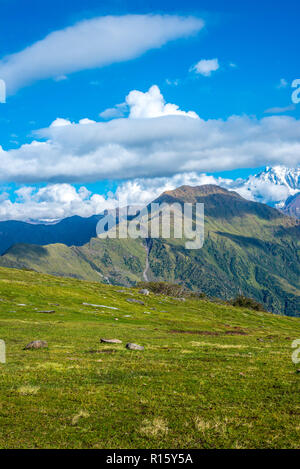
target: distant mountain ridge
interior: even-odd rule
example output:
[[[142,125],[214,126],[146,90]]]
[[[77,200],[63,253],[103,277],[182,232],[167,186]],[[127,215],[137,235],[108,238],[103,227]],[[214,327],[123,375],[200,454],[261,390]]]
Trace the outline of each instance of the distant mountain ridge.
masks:
[[[198,250],[186,250],[184,239],[106,239],[92,238],[82,246],[68,246],[61,244],[53,244],[43,247],[24,244],[13,246],[0,259],[0,266],[33,269],[40,272],[123,285],[132,285],[144,278],[145,268],[149,280],[161,280],[181,283],[193,290],[202,291],[210,296],[229,299],[241,293],[263,303],[268,310],[278,313],[296,316],[300,314],[299,292],[300,266],[299,258],[300,238],[300,222],[267,205],[247,200],[236,193],[216,186],[209,185],[196,187],[183,186],[173,191],[164,192],[155,202],[201,202],[205,204],[205,240],[203,248]]]
[[[0,222],[0,255],[12,246],[19,243],[26,243],[38,245],[46,245],[56,243],[62,243],[68,246],[78,246],[83,245],[88,242],[91,238],[96,236],[96,226],[98,221],[102,215],[95,215],[88,218],[84,218],[77,216],[66,218],[54,224],[35,224],[18,221],[4,221]]]
[[[299,192],[293,196],[291,196],[287,199],[283,208],[283,212],[288,215],[300,219],[300,192]]]

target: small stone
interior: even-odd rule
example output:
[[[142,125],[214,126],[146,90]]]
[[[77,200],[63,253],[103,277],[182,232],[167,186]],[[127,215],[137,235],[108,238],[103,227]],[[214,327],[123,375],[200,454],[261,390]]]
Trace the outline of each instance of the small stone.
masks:
[[[107,339],[101,338],[100,341],[101,343],[116,344],[121,344],[122,342],[121,340],[117,339]]]
[[[114,310],[118,310],[118,308],[110,306],[102,305],[101,305],[86,303],[85,302],[81,304],[84,304],[82,305],[89,306],[97,308],[105,308]]]
[[[127,349],[132,350],[136,350],[143,351],[144,349],[144,347],[140,345],[133,343],[127,343],[126,346]]]
[[[126,299],[127,302],[141,304],[139,305],[144,305],[144,302],[141,301],[136,299]]]
[[[24,350],[35,349],[45,348],[48,347],[48,343],[45,341],[41,340],[37,340],[29,343],[24,347]]]
[[[55,310],[44,310],[40,311],[36,311],[39,313],[51,314],[55,313]]]
[[[142,289],[138,292],[141,294],[147,296],[151,293],[150,292],[148,289]]]

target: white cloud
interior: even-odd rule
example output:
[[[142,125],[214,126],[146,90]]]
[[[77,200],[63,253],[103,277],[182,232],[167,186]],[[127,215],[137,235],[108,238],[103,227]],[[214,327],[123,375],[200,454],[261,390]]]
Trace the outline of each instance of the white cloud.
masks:
[[[285,186],[281,185],[273,184],[269,182],[257,181],[251,176],[248,181],[244,184],[239,187],[233,189],[243,197],[250,200],[268,204],[273,205],[281,201],[285,201],[288,197],[290,193],[289,189]],[[235,183],[233,181],[232,186],[234,187]]]
[[[288,85],[288,83],[286,79],[282,78],[281,77],[279,84],[278,83],[277,88],[286,88]]]
[[[200,117],[195,112],[191,111],[186,112],[179,109],[177,105],[169,103],[166,103],[157,85],[153,85],[148,92],[143,93],[143,92],[135,90],[131,91],[126,98],[126,102],[130,109],[129,118],[136,119],[152,118],[166,116],[184,116],[198,119]]]
[[[220,67],[219,63],[217,58],[208,60],[203,59],[196,63],[191,69],[192,72],[193,70],[196,74],[200,74],[206,77],[207,77],[211,76],[212,72],[217,71]]]
[[[272,166],[279,164],[291,167],[299,166],[300,160],[300,121],[292,117],[284,116],[270,116],[262,119],[250,118],[246,116],[232,116],[226,120],[218,119],[207,120],[190,118],[190,114],[180,110],[176,105],[166,104],[158,88],[154,86],[146,94],[135,91],[128,94],[129,118],[116,119],[106,122],[94,122],[85,118],[76,124],[67,119],[57,119],[47,128],[37,132],[37,137],[46,141],[35,140],[18,148],[7,151],[0,147],[0,180],[25,183],[42,182],[64,182],[97,181],[103,179],[126,179],[146,177],[159,177],[192,172],[214,172],[267,165]]]
[[[15,201],[11,202],[9,194],[4,191],[0,197],[0,220],[24,220],[48,221],[56,220],[75,215],[86,217],[101,213],[106,209],[111,209],[120,206],[134,205],[143,206],[153,201],[164,192],[172,190],[183,185],[196,186],[207,184],[214,184],[239,193],[242,197],[254,201],[259,201],[264,203],[275,204],[286,199],[292,192],[285,186],[259,180],[255,176],[251,176],[245,181],[240,179],[234,180],[217,177],[203,173],[191,172],[182,174],[176,174],[171,177],[139,178],[127,181],[120,184],[114,193],[110,193],[106,196],[91,193],[84,185],[78,189],[69,184],[51,184],[38,189],[31,186],[24,186],[15,191]]]
[[[126,103],[121,103],[112,108],[109,108],[100,113],[99,116],[103,119],[107,120],[115,118],[119,118],[124,116],[127,110],[127,106]]]
[[[109,108],[100,113],[99,116],[106,120],[115,118],[124,117],[127,112],[129,112],[129,118],[134,119],[142,119],[159,117],[173,115],[187,116],[193,118],[200,118],[195,112],[191,111],[186,112],[179,109],[180,108],[176,104],[166,103],[157,85],[153,85],[147,92],[143,92],[136,90],[131,91],[126,98],[125,103],[117,104],[114,108]]]
[[[195,186],[205,184],[217,184],[226,183],[226,180],[203,174],[190,173],[174,175],[172,178],[143,178],[125,182],[119,185],[115,193],[111,193],[106,197],[99,194],[93,194],[83,186],[77,190],[74,186],[65,183],[61,184],[50,184],[44,187],[38,189],[32,186],[24,186],[15,191],[15,202],[11,201],[7,192],[3,192],[0,198],[0,220],[22,220],[51,221],[75,215],[86,217],[101,213],[105,210],[117,207],[120,202],[120,206],[135,205],[142,206],[148,204],[165,191],[174,189],[184,184]]]
[[[79,124],[85,125],[86,124],[94,124],[97,122],[88,118],[84,118],[79,120]]]
[[[0,220],[33,220],[46,221],[55,220],[75,215],[86,217],[99,213],[108,208],[113,208],[117,201],[98,194],[91,194],[84,186],[77,190],[72,186],[68,184],[54,184],[38,189],[26,186],[15,191],[16,200],[13,202],[7,198],[6,200],[0,200]]]
[[[57,118],[51,123],[50,127],[62,127],[68,125],[72,125],[71,121],[67,119],[60,118]]]
[[[56,77],[55,76],[54,81],[59,82],[63,81],[68,80],[68,77],[65,75],[61,75]]]
[[[122,183],[117,189],[115,194],[118,200],[125,202],[120,204],[122,205],[126,202],[130,205],[146,205],[162,194],[163,192],[175,189],[183,185],[198,186],[206,184],[225,185],[230,185],[232,181],[203,174],[199,174],[195,172],[189,172],[191,173],[177,174],[171,177],[143,178],[136,179]]]
[[[178,86],[180,83],[180,79],[168,79],[168,77],[165,81],[167,85],[172,86]]]
[[[14,92],[23,86],[41,79],[62,77],[73,72],[105,66],[117,62],[129,60],[139,56],[148,50],[161,47],[169,41],[183,37],[187,37],[200,31],[204,25],[203,20],[193,17],[184,17],[165,15],[125,15],[100,17],[79,22],[73,26],[51,33],[43,39],[17,53],[9,55],[0,62],[0,76],[6,82],[8,93]]]
[[[284,107],[276,107],[270,108],[265,110],[264,113],[269,114],[282,114],[287,112],[294,111],[296,108],[296,106],[292,104],[293,105],[291,105]]]

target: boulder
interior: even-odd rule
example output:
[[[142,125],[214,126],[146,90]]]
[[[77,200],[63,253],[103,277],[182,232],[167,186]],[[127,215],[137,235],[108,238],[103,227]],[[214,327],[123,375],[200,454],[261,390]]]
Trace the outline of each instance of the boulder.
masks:
[[[144,347],[140,345],[133,343],[127,343],[126,346],[126,348],[130,350],[134,350],[143,351],[144,349]]]
[[[138,292],[141,294],[147,296],[151,293],[150,292],[148,289],[142,289]]]
[[[48,343],[46,341],[40,340],[36,340],[27,344],[24,348],[24,350],[35,349],[45,348],[48,347]]]
[[[140,301],[142,300],[132,299],[130,298],[126,300],[127,302],[141,304],[139,305],[144,305],[144,302]]]
[[[51,314],[55,313],[55,310],[43,310],[39,311],[36,312],[40,313]]]
[[[122,342],[121,340],[117,339],[107,339],[101,338],[100,341],[101,343],[116,344],[121,344]]]

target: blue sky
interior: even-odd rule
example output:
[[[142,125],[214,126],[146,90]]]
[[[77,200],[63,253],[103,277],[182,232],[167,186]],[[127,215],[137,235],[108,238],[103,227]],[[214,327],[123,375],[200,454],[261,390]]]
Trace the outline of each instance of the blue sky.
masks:
[[[298,143],[298,124],[300,105],[293,105],[291,98],[293,80],[300,77],[299,51],[299,20],[300,6],[298,2],[289,0],[284,2],[236,0],[194,1],[111,1],[47,0],[41,1],[0,0],[0,80],[6,59],[43,39],[54,31],[64,31],[69,26],[106,15],[121,16],[130,14],[190,17],[204,20],[205,26],[197,31],[165,41],[162,45],[151,47],[131,58],[119,60],[104,66],[80,66],[80,70],[55,76],[50,73],[41,80],[38,71],[29,84],[21,83],[8,93],[6,104],[0,104],[0,144],[7,154],[12,164],[19,154],[18,150],[25,143],[31,144],[32,140],[46,141],[58,138],[52,131],[37,135],[36,130],[46,128],[59,117],[77,124],[83,117],[98,122],[105,122],[98,114],[123,102],[133,89],[146,93],[152,85],[157,85],[165,103],[175,103],[181,111],[193,111],[206,122],[206,127],[210,130],[209,121],[227,120],[231,115],[253,120],[250,127],[263,119],[273,116],[291,116],[295,127],[291,140]],[[118,186],[126,181],[126,171],[116,169],[92,178],[91,173],[80,176],[68,175],[65,171],[38,176],[29,174],[25,179],[14,170],[2,177],[2,191],[9,193],[12,201],[19,198],[13,191],[26,186],[41,187],[51,184],[73,184],[77,190],[82,184],[91,191],[106,194],[108,190],[115,191]],[[280,164],[280,159],[274,157],[274,149],[265,157],[263,149],[279,125],[281,133],[288,123],[276,121],[267,140],[253,157],[227,164],[223,156],[224,164],[186,164],[186,171],[195,171],[229,178],[246,177],[273,161]],[[146,166],[143,171],[127,171],[130,178],[147,178],[172,177],[167,164],[155,168]],[[219,68],[206,76],[191,69],[200,61],[217,59]],[[30,165],[31,157],[22,155],[25,173]],[[236,131],[248,133],[249,129],[238,123]],[[121,117],[126,120],[132,109],[128,106]],[[229,124],[222,132],[226,135],[232,131]],[[288,138],[286,132],[279,138],[280,142]],[[49,62],[55,59],[53,50],[49,55]],[[270,126],[266,124],[261,132],[267,132]],[[292,165],[291,157],[282,163]],[[36,67],[45,67],[45,59],[41,65],[37,62]],[[66,47],[63,41],[57,49]],[[146,142],[144,157],[148,156]],[[177,172],[185,173],[182,166]],[[75,137],[87,140],[86,136],[80,136]],[[23,74],[21,64],[18,73]],[[102,36],[97,40],[106,42]],[[54,158],[52,165],[58,164]],[[12,76],[10,69],[7,76]]]

